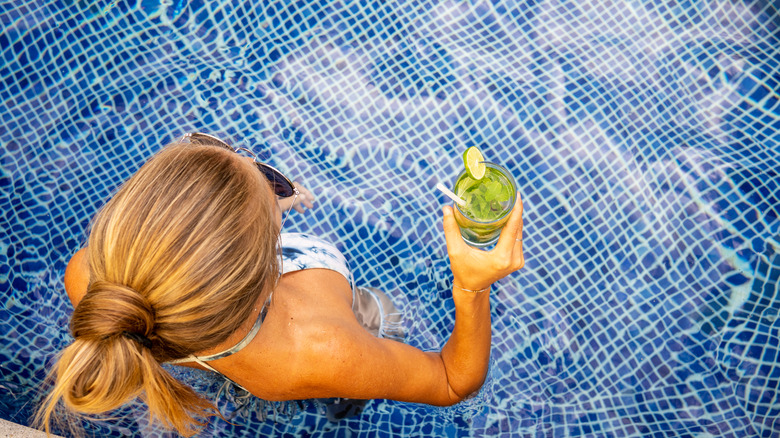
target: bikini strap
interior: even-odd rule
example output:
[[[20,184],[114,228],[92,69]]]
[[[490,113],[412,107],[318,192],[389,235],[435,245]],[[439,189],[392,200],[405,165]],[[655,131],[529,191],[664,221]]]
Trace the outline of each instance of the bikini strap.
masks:
[[[262,325],[262,323],[267,313],[268,305],[270,302],[270,296],[268,302],[263,307],[256,321],[250,330],[243,339],[234,346],[221,352],[204,356],[196,356],[192,354],[185,358],[172,360],[167,362],[173,364],[188,362],[194,361],[211,370],[217,372],[214,368],[205,364],[206,361],[211,361],[223,358],[238,352],[251,342],[259,331]]]

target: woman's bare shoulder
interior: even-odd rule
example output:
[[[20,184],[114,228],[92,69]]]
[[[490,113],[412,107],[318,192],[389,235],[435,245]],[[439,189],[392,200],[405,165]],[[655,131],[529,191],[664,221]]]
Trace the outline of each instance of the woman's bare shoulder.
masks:
[[[87,258],[86,248],[82,248],[72,256],[66,268],[64,276],[64,285],[69,298],[74,307],[76,306],[81,299],[86,293],[89,282],[89,266]]]

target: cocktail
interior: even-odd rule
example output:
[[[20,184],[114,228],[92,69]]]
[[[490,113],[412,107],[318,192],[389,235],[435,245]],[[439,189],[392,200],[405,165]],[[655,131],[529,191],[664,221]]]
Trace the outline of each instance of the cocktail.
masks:
[[[463,200],[463,204],[456,203],[454,210],[454,216],[460,228],[462,237],[469,245],[477,247],[485,247],[495,243],[508,219],[515,202],[517,190],[515,179],[504,167],[491,162],[483,161],[481,153],[475,158],[481,161],[469,163],[464,154],[466,169],[457,178],[452,191]]]

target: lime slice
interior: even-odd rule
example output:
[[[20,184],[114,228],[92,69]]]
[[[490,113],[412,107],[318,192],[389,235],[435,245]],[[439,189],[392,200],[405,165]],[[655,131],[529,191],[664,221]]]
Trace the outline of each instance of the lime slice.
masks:
[[[484,157],[478,148],[474,146],[470,147],[464,152],[463,157],[465,167],[470,177],[476,180],[481,180],[484,176],[486,171],[486,167],[484,163]]]

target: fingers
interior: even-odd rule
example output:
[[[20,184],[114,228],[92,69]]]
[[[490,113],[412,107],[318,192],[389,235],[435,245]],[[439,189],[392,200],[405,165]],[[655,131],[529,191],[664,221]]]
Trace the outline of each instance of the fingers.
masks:
[[[507,222],[499,237],[496,249],[505,254],[514,254],[514,248],[519,246],[522,253],[523,223],[523,204],[519,191],[516,197],[515,204]]]
[[[314,205],[313,202],[313,197],[309,194],[308,193],[301,199],[301,203],[307,208],[312,209]]]
[[[312,209],[314,206],[314,202],[315,198],[310,191],[298,183],[294,182],[295,187],[299,190],[299,194],[292,207],[296,211],[300,213],[304,213],[305,209]]]
[[[523,249],[523,204],[518,193],[513,209],[494,249],[489,252],[468,246],[462,238],[459,227],[455,219],[455,213],[452,206],[443,206],[443,227],[454,280],[459,282],[460,286],[476,290],[484,287],[523,267],[525,263]]]
[[[305,209],[313,209],[313,202],[306,197],[301,194],[295,202],[293,206],[294,210],[300,213],[304,213]]]
[[[443,209],[443,225],[448,252],[451,254],[459,252],[465,244],[461,236],[459,228],[454,216],[453,210],[451,206],[445,206]]]
[[[510,269],[515,270],[520,269],[524,267],[524,253],[523,242],[522,238],[518,238],[512,250],[512,265]]]
[[[519,217],[516,238],[522,239],[523,235],[523,218],[524,208],[521,195],[519,191],[517,193],[517,198],[515,204],[515,208],[519,210]]]
[[[300,198],[302,203],[308,208],[313,208],[313,203],[315,198],[311,191],[304,187],[296,183],[295,183],[298,188],[300,192]]]

